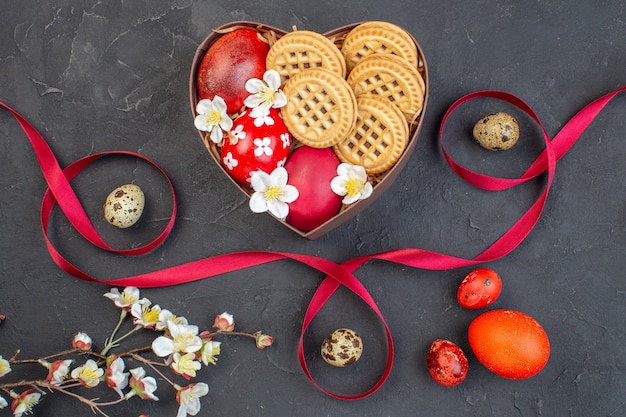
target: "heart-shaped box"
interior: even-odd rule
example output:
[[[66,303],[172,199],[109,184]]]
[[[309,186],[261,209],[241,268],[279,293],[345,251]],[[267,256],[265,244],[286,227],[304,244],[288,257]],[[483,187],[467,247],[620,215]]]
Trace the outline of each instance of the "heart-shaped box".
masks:
[[[385,192],[397,177],[406,164],[414,149],[421,129],[429,95],[429,81],[426,60],[420,45],[411,34],[407,32],[415,44],[419,55],[418,69],[425,83],[424,101],[422,109],[416,120],[409,125],[409,142],[403,153],[393,167],[381,174],[369,177],[374,187],[370,197],[342,207],[339,213],[314,229],[307,232],[302,231],[279,219],[276,219],[289,229],[301,236],[312,240],[316,239],[341,225],[355,216],[365,209]],[[197,73],[202,59],[212,44],[224,33],[240,27],[255,29],[265,36],[270,42],[286,34],[286,31],[260,23],[249,21],[234,21],[225,24],[213,30],[197,47],[190,70],[189,91],[191,110],[193,117],[197,117],[196,106],[199,100],[197,85]],[[232,178],[221,163],[220,150],[218,146],[208,138],[206,132],[198,131],[202,141],[217,165],[221,170],[241,192],[249,198],[254,191],[250,188],[241,186]],[[348,33],[363,21],[335,29],[322,34],[333,41],[340,49],[343,40]]]

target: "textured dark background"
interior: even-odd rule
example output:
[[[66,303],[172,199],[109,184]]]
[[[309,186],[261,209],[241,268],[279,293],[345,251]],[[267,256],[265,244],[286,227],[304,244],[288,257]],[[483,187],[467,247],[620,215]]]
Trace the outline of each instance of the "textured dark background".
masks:
[[[518,95],[533,107],[552,136],[586,103],[626,83],[626,13],[623,1],[387,1],[383,2],[191,0],[3,0],[0,5],[0,99],[22,113],[48,140],[62,167],[90,153],[119,149],[137,151],[158,161],[172,178],[179,201],[179,214],[172,236],[154,252],[131,260],[104,253],[87,245],[58,213],[53,216],[51,238],[73,263],[101,279],[113,279],[219,254],[244,250],[275,250],[317,255],[339,262],[356,256],[405,247],[418,247],[473,258],[506,231],[543,190],[545,177],[500,194],[480,191],[460,180],[444,162],[436,140],[442,115],[456,98],[479,89],[500,89]],[[245,340],[226,339],[217,366],[203,370],[200,377],[212,387],[200,414],[219,416],[406,416],[626,416],[625,312],[626,196],[625,96],[612,101],[559,164],[548,201],[538,225],[515,251],[490,265],[504,277],[504,292],[494,307],[523,310],[544,325],[552,344],[552,357],[543,371],[529,380],[511,381],[496,377],[479,364],[469,350],[466,327],[478,313],[462,310],[455,302],[456,287],[469,268],[434,273],[376,261],[356,273],[376,300],[390,326],[397,348],[394,370],[386,384],[370,398],[346,403],[323,395],[304,376],[297,360],[297,344],[304,308],[322,277],[311,269],[289,262],[280,262],[172,288],[143,290],[143,295],[206,329],[223,310],[233,313],[241,330],[263,329],[276,337],[275,346],[260,352]],[[188,73],[195,48],[215,26],[241,19],[322,32],[361,20],[387,20],[407,28],[421,44],[430,68],[430,99],[417,149],[393,186],[365,212],[316,241],[304,240],[265,215],[252,215],[245,200],[215,166],[194,129],[188,103]],[[46,186],[28,140],[8,112],[0,113],[0,267],[0,312],[8,317],[0,327],[0,354],[7,358],[20,348],[23,358],[40,356],[66,348],[75,332],[86,331],[100,345],[117,319],[117,310],[101,295],[111,287],[80,281],[59,270],[48,256],[39,223],[39,205]],[[130,158],[108,158],[92,166],[73,183],[97,228],[114,246],[127,247],[148,242],[164,225],[171,203],[162,180],[151,168]],[[328,388],[345,393],[359,393],[376,380],[384,361],[384,339],[379,322],[365,306],[341,290],[317,319],[306,339],[315,376]],[[450,141],[451,152],[462,162],[489,174],[520,175],[540,147],[536,129],[525,123],[523,141],[510,153],[494,154],[480,149],[464,135],[478,117],[494,108],[477,102],[451,120],[451,128],[462,132]],[[99,208],[110,190],[128,181],[142,185],[150,202],[143,222],[132,230],[115,231],[102,220]],[[470,372],[463,384],[454,388],[441,388],[428,377],[424,353],[432,340],[442,337],[456,341],[469,355]],[[366,354],[356,367],[342,370],[330,369],[315,355],[323,336],[340,325],[354,328],[366,338]],[[177,408],[170,388],[160,382],[158,403],[133,400],[107,411],[112,416],[175,416]],[[35,416],[87,416],[90,409],[55,393],[34,409]]]

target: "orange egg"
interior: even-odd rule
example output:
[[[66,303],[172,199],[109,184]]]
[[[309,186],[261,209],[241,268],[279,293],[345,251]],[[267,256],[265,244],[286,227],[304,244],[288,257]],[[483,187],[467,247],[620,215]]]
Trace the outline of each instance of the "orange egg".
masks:
[[[471,323],[468,330],[468,335],[470,346],[476,357],[484,366],[497,375],[512,379],[522,379],[534,376],[544,368],[550,356],[550,345],[548,337],[544,329],[535,319],[524,313],[512,310],[492,310],[477,316]]]

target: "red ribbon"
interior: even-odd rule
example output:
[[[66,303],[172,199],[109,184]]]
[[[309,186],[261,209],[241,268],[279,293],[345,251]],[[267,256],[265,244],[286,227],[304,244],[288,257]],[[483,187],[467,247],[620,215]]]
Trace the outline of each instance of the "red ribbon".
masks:
[[[144,254],[159,246],[171,232],[176,215],[176,201],[174,189],[165,172],[152,160],[134,152],[120,151],[103,152],[83,158],[62,169],[47,143],[34,127],[18,113],[0,101],[0,105],[11,112],[23,129],[31,143],[48,186],[41,206],[41,223],[47,247],[53,260],[61,269],[78,278],[93,282],[123,286],[155,287],[181,284],[279,260],[290,259],[304,264],[325,274],[325,278],[314,293],[304,316],[298,350],[301,366],[308,379],[319,389],[331,397],[347,400],[355,400],[369,396],[383,385],[391,372],[394,355],[394,346],[389,328],[374,299],[353,273],[371,259],[383,260],[417,268],[432,270],[446,270],[488,262],[504,257],[519,245],[536,225],[545,204],[554,175],[557,161],[567,152],[597,115],[614,96],[626,89],[622,87],[598,99],[586,106],[571,119],[551,141],[538,117],[530,107],[519,98],[501,91],[480,91],[465,96],[453,103],[444,116],[440,127],[439,138],[443,155],[454,171],[464,179],[475,186],[486,190],[499,191],[521,184],[547,172],[546,185],[541,195],[513,226],[484,251],[471,260],[422,249],[404,248],[350,259],[340,265],[327,259],[313,256],[283,252],[258,251],[238,252],[211,257],[151,272],[106,281],[93,277],[71,264],[54,246],[48,237],[48,222],[53,209],[57,203],[69,221],[84,238],[101,249],[129,256]],[[173,197],[173,207],[168,224],[157,238],[144,246],[131,249],[115,249],[108,245],[95,230],[70,184],[71,180],[96,159],[113,154],[139,158],[155,166],[167,180]],[[340,286],[346,287],[366,303],[380,319],[385,329],[388,346],[386,366],[377,383],[368,390],[357,395],[344,395],[327,391],[316,382],[306,363],[303,343],[304,335],[312,321]],[[510,179],[489,176],[472,171],[455,162],[445,149],[443,137],[446,121],[459,106],[473,99],[485,97],[506,101],[528,114],[540,127],[544,137],[545,149],[519,178]]]

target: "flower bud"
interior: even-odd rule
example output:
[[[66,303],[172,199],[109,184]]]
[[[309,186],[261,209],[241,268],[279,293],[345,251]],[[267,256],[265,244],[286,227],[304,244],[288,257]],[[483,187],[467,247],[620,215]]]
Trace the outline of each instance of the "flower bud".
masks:
[[[216,316],[213,327],[218,329],[219,331],[226,332],[232,332],[235,326],[234,319],[232,315],[226,312]]]
[[[272,345],[274,340],[272,336],[265,334],[264,334],[259,331],[255,334],[256,336],[256,347],[260,349],[263,349]]]
[[[92,347],[92,340],[90,336],[89,337],[86,333],[80,332],[74,336],[72,343],[72,347],[83,351],[90,351]]]

